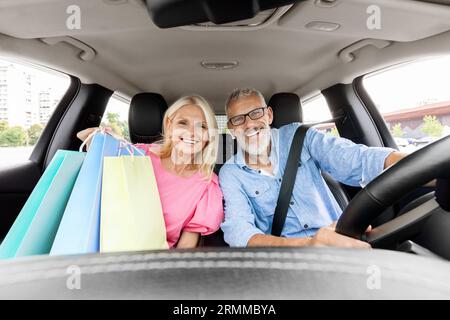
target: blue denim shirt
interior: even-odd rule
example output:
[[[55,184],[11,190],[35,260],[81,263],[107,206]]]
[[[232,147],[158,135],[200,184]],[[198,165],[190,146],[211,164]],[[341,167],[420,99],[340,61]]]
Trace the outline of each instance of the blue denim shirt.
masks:
[[[288,237],[302,237],[313,236],[319,228],[326,226],[338,219],[342,211],[321,175],[321,171],[325,171],[338,181],[351,186],[364,186],[377,176],[383,171],[385,159],[395,149],[372,147],[356,144],[347,139],[334,137],[312,128],[307,131],[292,197],[285,224],[281,236]],[[221,226],[225,240],[232,247],[242,247],[246,246],[250,238],[256,234],[270,234],[277,200],[285,167],[293,136],[300,123],[293,123],[277,129],[271,129],[271,150],[270,157],[274,171],[274,176],[269,176],[247,166],[244,157],[244,152],[239,148],[237,154],[228,160],[220,170],[219,178],[225,201],[225,219]]]

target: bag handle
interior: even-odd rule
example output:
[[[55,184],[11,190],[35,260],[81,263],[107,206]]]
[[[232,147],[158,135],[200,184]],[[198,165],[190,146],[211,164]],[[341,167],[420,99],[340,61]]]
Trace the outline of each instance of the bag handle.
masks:
[[[94,135],[99,132],[106,133],[105,129],[101,128],[98,128],[89,134],[87,138],[83,141],[79,148],[79,152],[83,152],[84,147],[86,146],[89,141],[93,139]]]
[[[80,144],[79,152],[83,152],[84,147],[86,146],[88,142],[92,140],[95,135],[96,134],[100,132],[104,134],[108,134],[118,140],[120,144],[119,147],[118,152],[118,156],[120,156],[121,150],[125,147],[129,152],[131,156],[134,156],[134,150],[136,150],[140,155],[145,156],[145,154],[139,149],[135,147],[130,143],[124,139],[115,135],[110,132],[106,131],[106,129],[104,128],[97,128],[97,129],[90,133],[87,138],[83,141],[81,145]]]
[[[137,148],[130,143],[124,139],[119,139],[119,143],[118,154],[117,156],[121,156],[121,151],[122,149],[126,149],[129,153],[132,158],[134,157],[134,154],[136,150],[141,156],[145,156],[145,154],[138,148]]]

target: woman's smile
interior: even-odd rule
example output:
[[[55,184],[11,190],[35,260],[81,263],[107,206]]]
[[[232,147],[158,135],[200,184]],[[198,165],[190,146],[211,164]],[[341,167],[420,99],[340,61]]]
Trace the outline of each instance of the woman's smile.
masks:
[[[196,139],[186,138],[180,137],[180,140],[185,143],[191,145],[193,145],[200,142],[201,141]]]

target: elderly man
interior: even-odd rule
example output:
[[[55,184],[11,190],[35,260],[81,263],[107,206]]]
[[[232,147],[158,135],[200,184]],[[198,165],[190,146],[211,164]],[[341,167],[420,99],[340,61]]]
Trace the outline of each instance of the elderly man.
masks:
[[[306,133],[300,159],[302,165],[298,169],[297,175],[285,223],[280,237],[271,235],[274,214],[285,166],[293,137],[300,123],[293,123],[277,129],[270,128],[273,118],[273,111],[266,103],[261,93],[254,89],[238,89],[231,93],[226,103],[226,111],[230,132],[237,138],[238,152],[224,164],[219,174],[220,184],[225,198],[225,219],[221,226],[225,240],[231,246],[239,247],[252,246],[328,246],[370,248],[368,243],[338,234],[334,231],[335,223],[342,212],[327,185],[321,176],[321,170],[327,172],[338,181],[353,186],[364,186],[377,176],[386,168],[406,156],[392,149],[370,147],[356,144],[346,139],[333,137],[311,128]]]

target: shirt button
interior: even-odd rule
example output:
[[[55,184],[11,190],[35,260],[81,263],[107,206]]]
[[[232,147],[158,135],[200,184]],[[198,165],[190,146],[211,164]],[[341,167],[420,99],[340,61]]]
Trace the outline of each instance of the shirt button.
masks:
[[[279,180],[280,183],[282,180],[281,178],[277,180]]]
[[[261,173],[261,170],[258,170],[258,173]]]
[[[309,228],[308,224],[305,224],[304,227],[304,229],[308,229]]]
[[[290,205],[294,205],[294,201],[292,201],[291,200]]]
[[[259,193],[259,191],[255,191],[255,194],[258,195]]]

